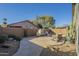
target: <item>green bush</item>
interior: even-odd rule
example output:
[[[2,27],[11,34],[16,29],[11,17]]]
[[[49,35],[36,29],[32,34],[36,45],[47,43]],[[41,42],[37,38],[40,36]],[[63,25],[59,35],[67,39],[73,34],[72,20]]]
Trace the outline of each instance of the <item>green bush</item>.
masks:
[[[22,39],[20,37],[16,37],[15,39],[16,41],[20,41]]]
[[[17,41],[20,41],[21,39],[22,38],[15,36],[17,35],[10,34],[9,33],[8,38],[12,38]]]
[[[8,38],[12,38],[15,39],[16,37],[16,35],[10,34],[9,33]]]
[[[8,37],[3,35],[1,36],[0,37],[0,43],[2,43],[8,40]]]

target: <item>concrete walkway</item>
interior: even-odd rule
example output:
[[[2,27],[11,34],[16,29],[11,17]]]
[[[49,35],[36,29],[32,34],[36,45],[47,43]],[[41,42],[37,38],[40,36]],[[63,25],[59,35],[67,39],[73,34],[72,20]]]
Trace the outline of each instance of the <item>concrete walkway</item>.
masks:
[[[39,56],[43,48],[28,41],[33,39],[33,37],[29,38],[31,37],[28,38],[23,38],[23,41],[22,39],[20,43],[20,47],[19,50],[12,56]]]

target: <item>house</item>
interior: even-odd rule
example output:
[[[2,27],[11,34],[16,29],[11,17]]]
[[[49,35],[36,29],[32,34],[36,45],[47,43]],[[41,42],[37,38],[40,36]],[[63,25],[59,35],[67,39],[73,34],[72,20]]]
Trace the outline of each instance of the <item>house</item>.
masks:
[[[36,25],[34,25],[31,21],[27,20],[23,21],[10,24],[8,25],[11,27],[21,27],[25,29],[38,29]]]
[[[23,28],[24,30],[24,34],[25,38],[27,36],[32,36],[36,35],[36,33],[38,29],[38,27],[31,22],[32,21],[26,20],[24,21],[18,22],[11,24],[9,24],[9,27],[12,28]]]

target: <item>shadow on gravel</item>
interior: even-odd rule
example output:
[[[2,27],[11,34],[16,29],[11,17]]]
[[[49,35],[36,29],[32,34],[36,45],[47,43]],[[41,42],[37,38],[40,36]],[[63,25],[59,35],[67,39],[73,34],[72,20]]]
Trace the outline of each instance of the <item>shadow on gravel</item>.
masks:
[[[57,49],[56,51],[56,49],[53,51],[52,52],[50,48],[44,48],[41,53],[40,56],[76,56],[77,55],[75,50],[71,51],[63,52],[64,51],[60,51]]]

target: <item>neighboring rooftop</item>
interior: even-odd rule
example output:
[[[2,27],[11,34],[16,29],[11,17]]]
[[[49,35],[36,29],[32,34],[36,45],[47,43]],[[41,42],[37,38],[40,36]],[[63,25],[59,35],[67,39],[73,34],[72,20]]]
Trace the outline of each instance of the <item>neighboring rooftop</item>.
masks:
[[[34,24],[32,24],[34,23],[28,20],[23,20],[25,21],[22,21],[10,24],[9,25],[17,24],[18,23],[27,22],[35,26],[36,27],[38,27]]]

